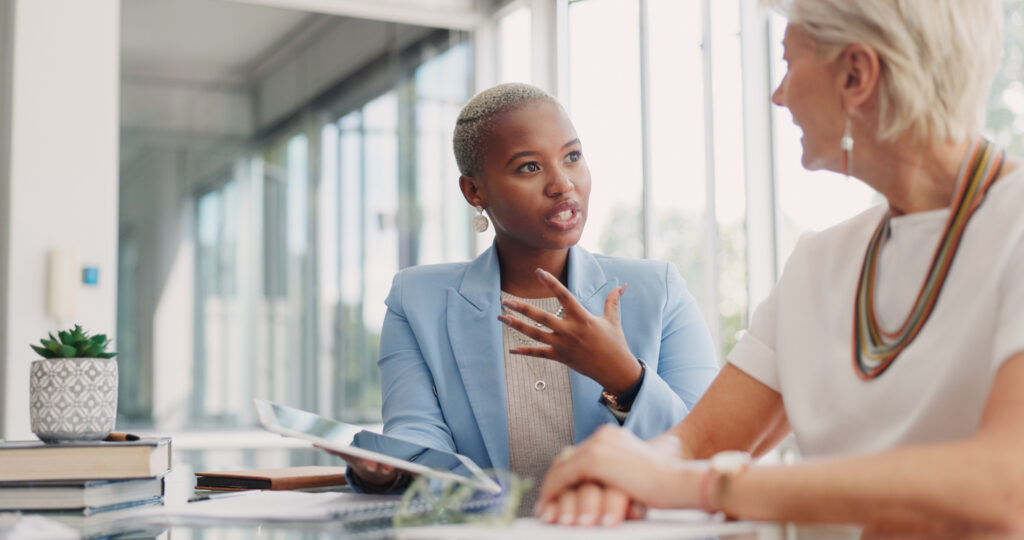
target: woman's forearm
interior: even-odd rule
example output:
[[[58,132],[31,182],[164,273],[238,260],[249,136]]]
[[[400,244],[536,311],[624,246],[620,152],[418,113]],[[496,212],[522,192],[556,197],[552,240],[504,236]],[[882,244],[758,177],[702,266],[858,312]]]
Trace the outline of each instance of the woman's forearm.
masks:
[[[686,459],[705,459],[722,450],[743,450],[759,455],[776,444],[790,431],[780,394],[730,364],[726,364],[691,413],[663,436],[673,436],[679,439],[679,457]]]
[[[966,525],[1000,531],[1022,531],[1024,527],[1024,470],[1021,460],[1022,450],[995,440],[973,439],[967,441],[896,449],[873,455],[810,462],[796,466],[756,467],[733,478],[721,502],[724,511],[744,519],[807,522],[856,523],[886,529],[928,531]]]

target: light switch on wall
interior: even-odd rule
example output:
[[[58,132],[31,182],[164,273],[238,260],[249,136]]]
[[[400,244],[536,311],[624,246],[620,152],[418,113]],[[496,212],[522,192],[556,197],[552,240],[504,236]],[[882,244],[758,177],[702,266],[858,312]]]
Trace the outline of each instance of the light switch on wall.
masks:
[[[77,306],[77,299],[80,276],[80,270],[77,253],[74,249],[66,248],[55,248],[49,252],[48,257],[46,303],[47,301],[47,315],[59,322],[69,321],[75,318]]]

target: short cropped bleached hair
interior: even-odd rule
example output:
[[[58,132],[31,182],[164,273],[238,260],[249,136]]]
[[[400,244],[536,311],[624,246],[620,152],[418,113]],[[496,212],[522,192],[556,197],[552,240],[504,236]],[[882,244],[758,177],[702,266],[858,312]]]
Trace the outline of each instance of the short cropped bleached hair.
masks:
[[[528,103],[536,101],[546,101],[561,106],[554,97],[540,88],[521,83],[507,83],[495,86],[479,93],[467,102],[458,115],[454,132],[453,143],[457,166],[461,174],[474,177],[479,173],[483,165],[483,157],[486,152],[487,141],[492,129],[494,119],[500,114],[514,110]]]
[[[979,135],[982,126],[984,108],[992,81],[1002,59],[1002,0],[760,0],[763,4],[778,10],[793,24],[804,30],[819,46],[823,55],[835,57],[849,44],[860,43],[877,51],[882,69],[879,85],[879,138],[887,141],[909,132],[919,142],[961,141]]]

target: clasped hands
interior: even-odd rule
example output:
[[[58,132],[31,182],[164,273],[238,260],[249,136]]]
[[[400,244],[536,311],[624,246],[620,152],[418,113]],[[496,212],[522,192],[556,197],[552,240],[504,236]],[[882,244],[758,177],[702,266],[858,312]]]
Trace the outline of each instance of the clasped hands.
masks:
[[[630,351],[621,326],[619,314],[619,302],[626,289],[626,285],[617,287],[606,297],[603,316],[599,317],[588,312],[562,283],[548,272],[538,268],[536,272],[538,279],[556,296],[564,311],[562,319],[528,304],[507,299],[502,305],[550,329],[545,330],[523,321],[507,315],[501,315],[497,318],[506,325],[547,346],[521,346],[510,349],[510,353],[544,358],[560,362],[601,384],[606,390],[614,394],[623,392],[639,379],[641,372],[640,364]]]
[[[678,438],[671,434],[664,434],[649,441],[642,440],[627,430],[616,426],[605,425],[571,451],[564,452],[554,460],[543,481],[535,511],[543,522],[565,525],[591,526],[595,525],[614,526],[627,519],[641,519],[649,508],[699,508],[701,481],[708,469],[705,461],[689,461],[681,458]]]

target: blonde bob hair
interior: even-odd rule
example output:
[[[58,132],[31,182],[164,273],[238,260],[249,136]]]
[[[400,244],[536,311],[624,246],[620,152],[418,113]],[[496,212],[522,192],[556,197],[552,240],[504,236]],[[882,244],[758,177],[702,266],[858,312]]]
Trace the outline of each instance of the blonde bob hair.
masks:
[[[945,141],[962,141],[980,134],[985,106],[992,79],[1002,62],[1002,0],[761,0],[761,3],[780,11],[791,24],[799,26],[817,43],[825,57],[834,58],[848,45],[858,43],[874,49],[880,58],[878,138],[889,141],[908,132],[917,141],[935,144]]]

